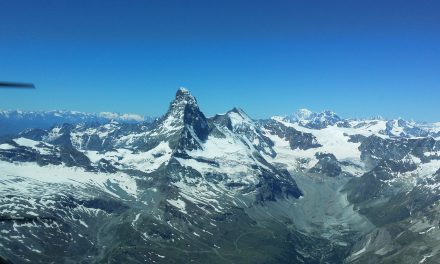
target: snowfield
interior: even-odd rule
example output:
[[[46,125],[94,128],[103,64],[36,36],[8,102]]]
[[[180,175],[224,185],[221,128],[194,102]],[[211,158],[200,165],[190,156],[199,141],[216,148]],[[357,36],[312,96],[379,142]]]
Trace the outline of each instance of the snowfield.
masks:
[[[0,182],[2,185],[0,192],[3,195],[9,194],[24,195],[24,194],[31,195],[36,193],[32,187],[34,183],[40,186],[47,186],[48,189],[52,189],[55,185],[59,188],[67,189],[72,188],[96,188],[116,197],[120,198],[120,190],[131,197],[136,197],[138,192],[135,179],[127,174],[118,172],[113,174],[107,173],[102,173],[88,172],[81,168],[76,167],[56,166],[52,165],[44,166],[40,166],[34,163],[25,162],[23,163],[12,163],[0,161]],[[121,189],[116,191],[112,185],[117,185]]]

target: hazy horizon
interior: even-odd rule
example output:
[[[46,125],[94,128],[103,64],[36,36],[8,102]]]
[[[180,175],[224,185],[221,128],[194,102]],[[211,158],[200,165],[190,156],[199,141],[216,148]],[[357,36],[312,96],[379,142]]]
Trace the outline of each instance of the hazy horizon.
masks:
[[[208,114],[202,107],[200,102],[198,99],[197,101],[201,111],[204,112],[207,117],[212,117],[218,114],[223,114],[231,110],[235,107],[237,107],[241,109],[252,118],[257,120],[260,119],[267,119],[271,118],[275,116],[289,116],[294,115],[297,111],[302,110],[306,110],[310,111],[314,113],[318,113],[326,111],[330,111],[334,112],[342,118],[345,119],[359,119],[359,120],[375,118],[382,118],[386,120],[399,119],[404,119],[410,121],[414,121],[424,123],[436,123],[440,121],[440,119],[431,121],[423,120],[417,120],[413,118],[408,118],[399,116],[395,117],[390,117],[381,115],[365,116],[349,116],[341,115],[331,109],[323,109],[319,110],[311,109],[306,107],[302,107],[295,109],[290,112],[286,113],[276,113],[269,116],[255,117],[250,114],[243,108],[239,106],[234,106],[221,112]],[[162,113],[158,115],[151,115],[147,113],[125,112],[111,111],[111,110],[95,112],[88,111],[84,111],[72,109],[12,109],[8,109],[0,108],[0,112],[3,111],[12,111],[35,112],[48,112],[55,111],[76,112],[88,114],[99,114],[114,113],[122,115],[137,115],[143,118],[158,118],[166,114],[166,110]],[[170,97],[170,99],[168,103],[172,101],[174,97]],[[194,95],[196,98],[197,100],[197,95]]]

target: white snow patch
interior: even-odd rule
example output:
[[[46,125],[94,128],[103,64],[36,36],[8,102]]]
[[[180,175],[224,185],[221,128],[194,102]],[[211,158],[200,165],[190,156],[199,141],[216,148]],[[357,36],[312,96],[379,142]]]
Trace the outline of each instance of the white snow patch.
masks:
[[[86,226],[84,227],[88,228],[88,226],[84,221],[80,219],[79,221],[81,225]]]
[[[51,146],[49,144],[43,143],[29,139],[21,137],[13,140],[17,143],[17,144],[22,146],[31,148],[36,150],[41,154],[45,155],[50,154],[50,150],[49,152],[45,147],[47,146]]]
[[[38,182],[79,186],[98,188],[114,196],[119,197],[118,192],[113,188],[110,187],[115,184],[119,186],[126,194],[135,197],[137,196],[137,186],[134,178],[124,173],[119,172],[114,174],[93,172],[88,172],[81,168],[51,165],[45,166],[39,166],[35,163],[11,163],[3,161],[0,161],[0,180],[5,181],[9,179],[13,180],[17,177],[27,178]],[[12,181],[14,189],[20,188],[22,182],[16,182]]]
[[[187,214],[186,208],[186,204],[183,200],[179,199],[175,200],[169,199],[166,201],[173,206],[177,208],[182,212],[186,214]]]
[[[5,150],[15,149],[15,147],[9,144],[0,144],[0,149]]]
[[[94,163],[98,162],[100,159],[104,159],[123,164],[124,167],[127,168],[140,170],[146,172],[150,172],[155,170],[164,163],[168,162],[171,157],[172,151],[169,146],[168,142],[162,141],[154,148],[148,151],[144,152],[135,152],[128,149],[120,148],[115,151],[110,151],[103,153],[96,151],[88,151],[84,152],[87,157]]]

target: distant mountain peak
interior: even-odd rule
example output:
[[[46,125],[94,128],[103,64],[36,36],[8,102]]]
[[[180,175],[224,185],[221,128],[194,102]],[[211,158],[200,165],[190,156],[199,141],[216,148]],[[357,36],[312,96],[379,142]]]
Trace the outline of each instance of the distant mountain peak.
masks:
[[[301,108],[296,111],[294,115],[297,119],[302,120],[309,120],[314,114],[314,112],[310,111],[311,110],[305,108]]]
[[[300,108],[302,109],[298,109],[295,113],[286,117],[287,118],[291,120],[298,121],[309,121],[318,118],[332,117],[340,119],[340,117],[334,112],[329,110],[325,110],[321,112],[314,112],[310,110],[305,108]]]
[[[325,111],[316,114],[316,117],[320,118],[321,120],[330,119],[341,120],[341,118],[334,112],[329,110],[325,110]]]
[[[283,118],[284,121],[293,122],[298,122],[300,125],[311,128],[323,128],[329,125],[333,125],[338,122],[344,120],[338,116],[334,111],[327,110],[320,112],[313,112],[307,109],[302,108],[298,110],[293,114],[287,116]]]

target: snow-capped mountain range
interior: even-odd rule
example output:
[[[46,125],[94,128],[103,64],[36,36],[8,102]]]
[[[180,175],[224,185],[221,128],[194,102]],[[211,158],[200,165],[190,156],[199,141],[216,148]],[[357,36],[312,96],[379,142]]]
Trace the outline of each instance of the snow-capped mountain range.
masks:
[[[377,118],[365,120],[345,119],[330,111],[316,113],[303,109],[290,116],[255,121],[241,109],[235,108],[223,114],[207,118],[200,109],[196,99],[188,90],[180,88],[164,117],[147,121],[118,116],[100,120],[72,122],[57,122],[49,128],[41,127],[6,136],[0,142],[0,262],[23,263],[73,262],[78,263],[208,263],[435,263],[440,257],[440,182],[440,125]]]
[[[109,112],[91,113],[87,113],[75,111],[56,110],[50,111],[33,111],[11,110],[0,110],[0,136],[2,135],[18,133],[27,128],[36,128],[47,129],[57,124],[70,123],[68,124],[89,123],[104,123],[113,120],[125,123],[143,122],[144,121],[151,122],[154,118],[133,114],[122,114]]]
[[[341,118],[337,113],[328,110],[321,112],[313,112],[307,109],[300,109],[293,114],[285,116],[276,116],[271,119],[276,119],[291,123],[295,123],[303,127],[315,129],[321,129],[335,125],[348,127],[357,125],[360,126],[367,124],[375,124],[379,130],[374,132],[390,136],[403,137],[422,137],[431,136],[438,137],[440,134],[440,122],[432,123],[408,121],[401,118],[388,120],[380,116],[371,118],[363,119],[352,118],[348,119]]]

